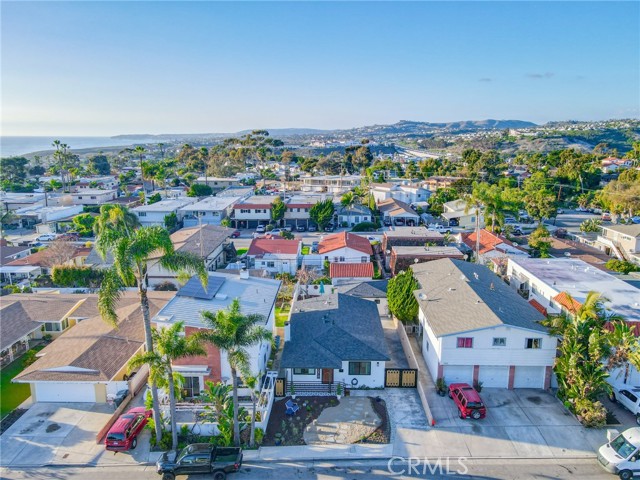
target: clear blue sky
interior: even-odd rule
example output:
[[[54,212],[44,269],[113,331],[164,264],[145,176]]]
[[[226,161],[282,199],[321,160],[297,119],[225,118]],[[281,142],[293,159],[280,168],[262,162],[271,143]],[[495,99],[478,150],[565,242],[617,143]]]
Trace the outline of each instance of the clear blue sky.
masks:
[[[584,120],[640,116],[640,2],[428,2],[350,3],[68,2],[2,2],[2,135],[111,135],[125,133],[168,133],[231,132],[248,128],[306,127],[341,128],[405,120],[448,121],[491,118],[539,121],[574,119]]]

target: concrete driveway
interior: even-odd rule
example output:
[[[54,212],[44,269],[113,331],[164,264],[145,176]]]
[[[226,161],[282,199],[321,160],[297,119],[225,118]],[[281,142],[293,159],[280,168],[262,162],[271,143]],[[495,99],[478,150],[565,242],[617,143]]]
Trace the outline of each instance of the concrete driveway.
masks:
[[[435,427],[425,430],[407,428],[399,429],[394,446],[394,454],[410,456],[459,456],[488,458],[492,457],[521,458],[593,457],[598,447],[606,442],[606,429],[587,429],[581,426],[577,420],[564,409],[560,402],[550,394],[542,390],[526,389],[513,390],[486,388],[480,393],[488,409],[487,418],[480,420],[460,419],[453,400],[429,392],[428,401],[436,421]]]
[[[139,442],[136,450],[132,454],[128,452],[115,454],[105,450],[104,445],[96,443],[96,434],[106,423],[113,413],[113,407],[105,404],[73,403],[36,403],[0,437],[0,465],[8,467],[31,466],[41,466],[49,464],[101,465],[129,463],[134,464],[138,463],[138,459],[147,460],[149,450],[148,431],[144,432],[145,438]]]

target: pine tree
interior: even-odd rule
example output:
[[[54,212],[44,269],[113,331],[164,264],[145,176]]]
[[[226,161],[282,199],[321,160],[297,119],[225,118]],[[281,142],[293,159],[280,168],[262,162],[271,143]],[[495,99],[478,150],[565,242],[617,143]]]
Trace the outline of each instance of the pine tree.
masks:
[[[387,295],[389,307],[392,314],[402,322],[406,324],[416,323],[418,311],[418,304],[413,292],[421,287],[413,275],[413,271],[411,269],[400,273],[388,282]]]

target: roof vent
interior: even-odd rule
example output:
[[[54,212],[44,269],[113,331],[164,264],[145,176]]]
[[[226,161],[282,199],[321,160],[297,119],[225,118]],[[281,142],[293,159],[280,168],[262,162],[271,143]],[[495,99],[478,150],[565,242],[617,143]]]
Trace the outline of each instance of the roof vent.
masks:
[[[473,274],[475,279],[478,280],[479,280],[479,277],[477,273],[475,271]]]
[[[495,290],[495,287],[493,282],[491,282],[490,285],[490,290],[493,290],[491,291]]]
[[[419,293],[419,295],[418,295],[421,300],[426,300],[427,298],[426,294],[424,293]]]

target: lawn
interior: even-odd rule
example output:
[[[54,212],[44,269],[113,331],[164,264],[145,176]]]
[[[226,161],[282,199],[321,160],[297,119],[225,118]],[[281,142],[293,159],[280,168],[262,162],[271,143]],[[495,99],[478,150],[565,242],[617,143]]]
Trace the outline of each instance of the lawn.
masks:
[[[20,357],[0,370],[0,418],[4,417],[16,408],[30,396],[30,389],[29,384],[17,384],[11,383],[11,380],[23,370],[23,357]],[[37,351],[44,347],[40,345],[33,349]]]
[[[236,250],[238,258],[239,257],[243,255],[243,254],[247,253],[248,249],[246,248],[241,248]]]
[[[276,327],[284,327],[285,320],[286,322],[287,320],[289,315],[290,307],[290,306],[291,305],[287,304],[283,307],[276,307],[275,313],[276,315]]]

